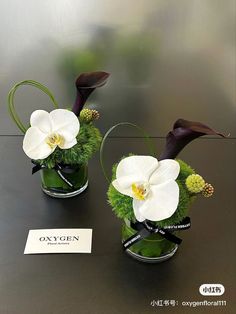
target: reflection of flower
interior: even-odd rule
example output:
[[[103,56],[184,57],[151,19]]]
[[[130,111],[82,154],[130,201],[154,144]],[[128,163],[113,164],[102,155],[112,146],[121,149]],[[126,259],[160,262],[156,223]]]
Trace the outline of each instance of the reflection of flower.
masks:
[[[80,126],[79,120],[74,113],[68,110],[62,109],[56,109],[49,113],[43,110],[37,110],[32,113],[30,120],[31,127],[27,130],[23,142],[23,149],[27,156],[35,160],[47,158],[51,153],[53,153],[57,146],[62,149],[68,149],[74,146],[77,142],[76,137],[79,132]]]
[[[173,215],[177,208],[179,200],[179,188],[176,180],[178,176],[180,169],[179,163],[171,159],[166,159],[159,162],[156,158],[149,156],[131,156],[121,160],[117,167],[116,174],[116,178],[112,183],[115,188],[121,193],[129,196],[133,198],[133,207],[135,216],[138,221],[143,221],[146,219],[153,221],[159,221],[170,217]]]

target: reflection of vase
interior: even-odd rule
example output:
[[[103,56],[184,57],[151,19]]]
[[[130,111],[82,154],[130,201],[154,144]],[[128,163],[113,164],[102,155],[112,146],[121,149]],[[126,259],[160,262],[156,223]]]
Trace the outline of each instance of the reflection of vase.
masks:
[[[75,196],[83,192],[87,188],[88,184],[88,168],[87,164],[84,164],[76,166],[64,166],[59,170],[43,168],[41,171],[42,190],[47,194],[53,197],[60,198],[67,198]]]
[[[141,261],[149,263],[155,263],[164,261],[172,257],[178,249],[178,245],[166,239],[159,234],[152,234],[146,238],[139,241],[134,244],[125,251],[134,258]],[[125,220],[122,226],[122,242],[123,242],[136,233],[138,232],[129,226],[131,221]]]

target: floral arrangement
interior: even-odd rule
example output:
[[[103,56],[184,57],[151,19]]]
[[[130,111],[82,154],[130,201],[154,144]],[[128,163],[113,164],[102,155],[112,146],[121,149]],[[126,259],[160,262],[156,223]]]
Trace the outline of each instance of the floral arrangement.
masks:
[[[180,244],[181,240],[172,234],[174,230],[185,229],[190,226],[190,218],[187,217],[190,206],[197,196],[201,194],[205,197],[209,197],[213,195],[214,189],[212,185],[206,182],[204,178],[200,175],[190,166],[182,160],[176,158],[178,154],[188,143],[197,138],[204,135],[224,135],[199,122],[195,122],[179,119],[174,123],[173,130],[169,132],[166,138],[166,145],[163,152],[158,159],[154,156],[140,156],[131,154],[127,157],[123,157],[118,164],[113,165],[112,178],[107,194],[109,203],[117,216],[129,222],[129,227],[131,226],[138,232],[134,234],[127,232],[126,237],[131,236],[128,240],[124,238],[123,244],[125,249],[139,241],[154,233],[158,233],[173,242]],[[147,256],[151,257],[156,256],[152,247]],[[139,247],[133,251],[140,254]],[[146,247],[143,247],[143,255],[145,255]],[[158,251],[158,257],[164,251]]]
[[[197,195],[201,194],[207,198],[213,195],[214,189],[212,185],[208,183],[186,163],[179,159],[175,159],[180,151],[190,142],[196,138],[205,135],[223,135],[200,123],[179,119],[175,123],[172,131],[167,135],[166,146],[158,161],[154,156],[130,156],[122,159],[119,163],[113,166],[112,182],[109,187],[108,194],[109,202],[117,216],[120,218],[126,218],[133,221],[137,220],[141,222],[147,219],[157,223],[162,226],[179,223],[187,215],[189,207]]]
[[[46,87],[39,83],[34,81],[24,81],[17,84],[11,89],[8,99],[10,113],[14,121],[21,131],[25,134],[23,142],[23,149],[27,156],[36,162],[48,168],[53,168],[57,164],[79,164],[87,161],[99,147],[101,140],[101,135],[99,131],[92,123],[99,118],[99,114],[97,110],[83,109],[86,101],[90,95],[96,88],[104,85],[110,75],[105,72],[91,72],[81,74],[76,81],[76,85],[77,93],[75,103],[71,109],[55,109],[49,113],[43,110],[37,110],[33,112],[30,118],[30,128],[25,127],[20,120],[15,110],[13,99],[15,93],[18,87],[22,85],[30,85],[39,88],[49,95],[55,107],[59,108],[51,93]]]
[[[109,74],[105,72],[90,72],[88,73],[83,73],[77,78],[76,83],[77,95],[73,106],[69,109],[59,109],[54,97],[50,91],[43,85],[35,81],[24,81],[17,84],[13,87],[9,93],[8,100],[10,113],[15,123],[24,134],[23,145],[23,149],[25,153],[32,161],[36,166],[33,171],[44,169],[51,169],[62,170],[66,167],[75,168],[87,163],[92,156],[99,148],[102,138],[99,130],[95,126],[93,122],[99,118],[99,111],[92,109],[84,108],[85,103],[90,95],[95,89],[104,85],[107,81]],[[23,85],[29,85],[38,88],[48,95],[52,101],[55,108],[51,113],[44,110],[37,110],[32,113],[30,119],[30,126],[24,126],[17,114],[14,105],[14,96],[17,89]]]

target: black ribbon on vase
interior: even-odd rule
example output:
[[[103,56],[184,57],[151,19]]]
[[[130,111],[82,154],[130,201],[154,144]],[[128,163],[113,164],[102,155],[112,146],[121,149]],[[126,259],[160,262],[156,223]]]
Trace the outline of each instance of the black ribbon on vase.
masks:
[[[179,245],[182,241],[183,240],[176,236],[171,232],[179,230],[185,230],[190,228],[191,226],[191,222],[190,217],[185,217],[179,224],[167,226],[161,228],[147,220],[140,222],[131,223],[131,227],[139,232],[133,235],[123,242],[123,249],[125,250],[127,249],[134,244],[144,239],[152,234],[156,234],[157,233],[159,234],[166,239],[174,243]]]
[[[65,173],[69,174],[73,173],[77,170],[76,168],[72,168],[69,166],[67,166],[58,164],[53,168],[52,169],[56,171],[60,178],[70,187],[72,191],[76,189],[71,181],[67,178],[65,177]],[[31,161],[34,165],[32,169],[32,175],[41,170],[47,168],[46,166],[35,163],[32,159]],[[56,191],[60,190],[57,188],[51,188],[49,189],[53,189]]]

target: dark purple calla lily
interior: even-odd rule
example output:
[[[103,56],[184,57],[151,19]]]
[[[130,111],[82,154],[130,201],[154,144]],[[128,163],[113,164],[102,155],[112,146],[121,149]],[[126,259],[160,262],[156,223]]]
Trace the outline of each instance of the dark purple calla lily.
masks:
[[[166,145],[164,151],[160,156],[160,160],[167,159],[174,159],[185,146],[190,142],[195,139],[204,135],[218,135],[222,137],[227,137],[222,134],[199,122],[195,122],[182,119],[179,119],[174,123],[173,130],[168,133],[166,139]]]
[[[97,88],[102,86],[105,85],[110,74],[106,72],[100,71],[98,72],[92,72],[82,73],[77,79],[75,84],[77,89],[77,94],[75,102],[73,106],[72,111],[78,116],[90,94]]]

